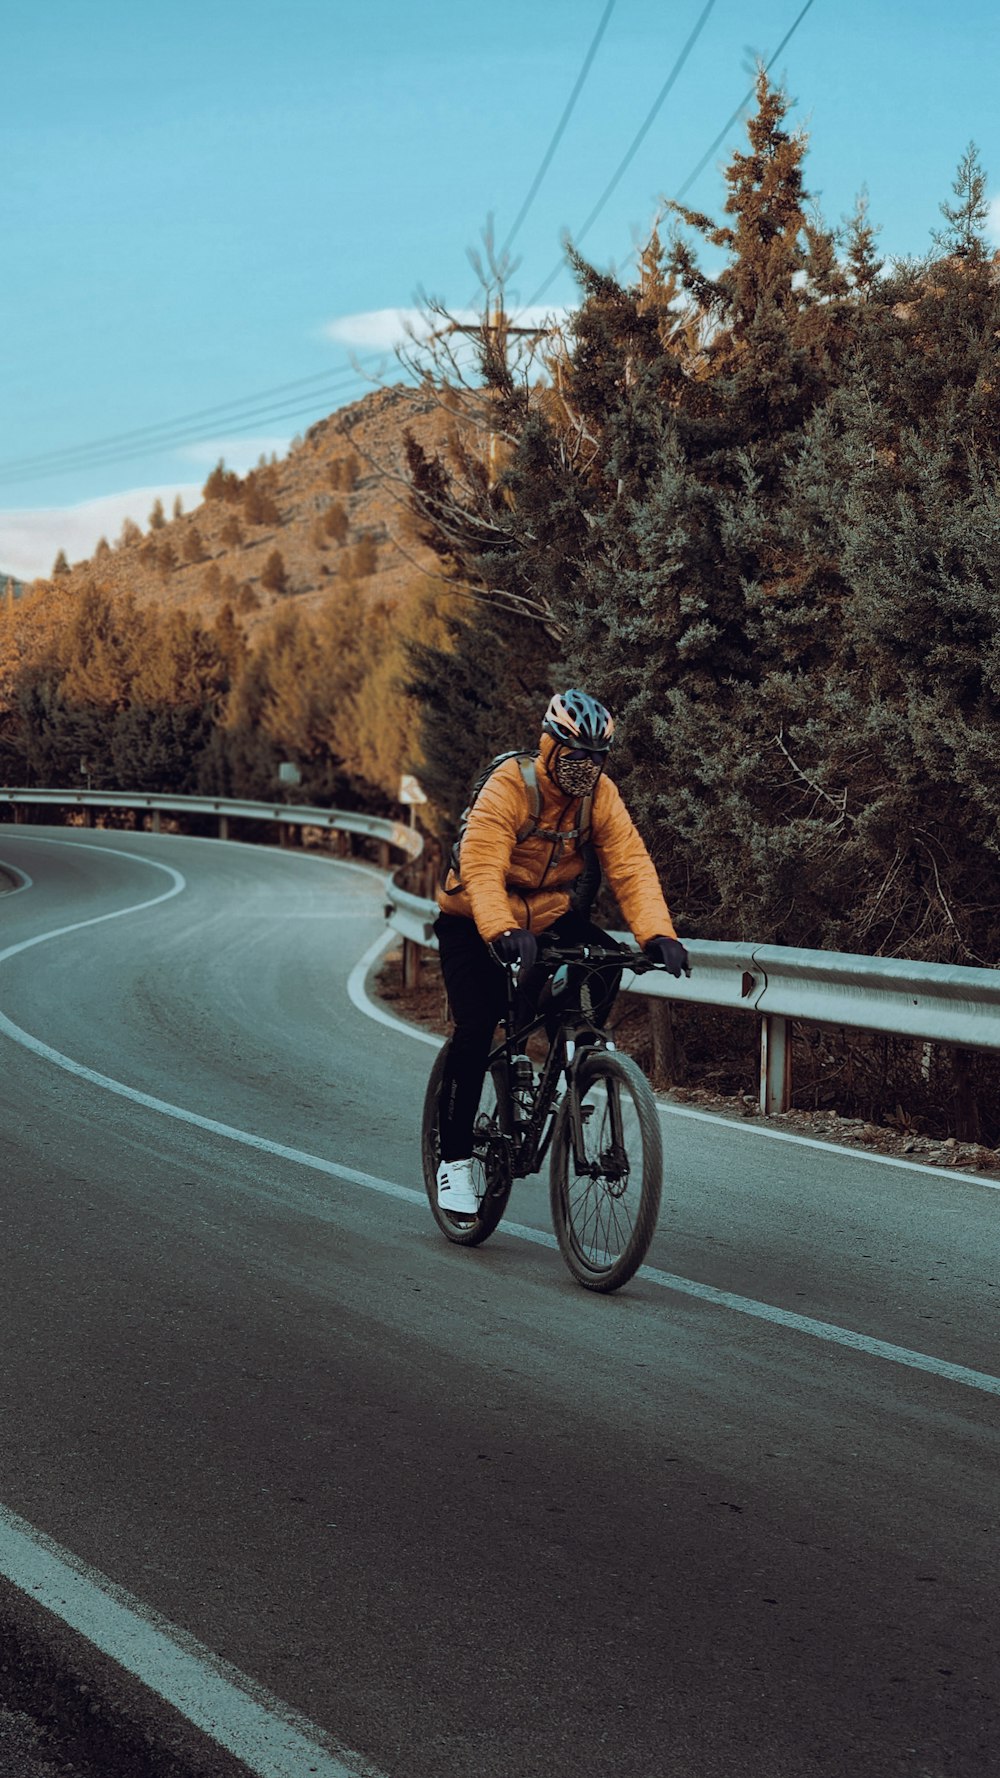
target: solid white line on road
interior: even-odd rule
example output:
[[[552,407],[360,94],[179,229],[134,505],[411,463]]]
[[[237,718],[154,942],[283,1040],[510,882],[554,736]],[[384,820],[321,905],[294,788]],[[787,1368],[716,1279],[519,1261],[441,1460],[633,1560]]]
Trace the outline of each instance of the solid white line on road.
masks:
[[[399,943],[398,935],[390,929],[378,937],[359,960],[348,978],[347,991],[352,1003],[368,1017],[413,1039],[441,1049],[444,1040],[388,1013],[369,998],[365,989],[366,976],[373,965],[394,943]]]
[[[303,1778],[306,1773],[322,1778],[380,1778],[374,1767],[335,1743],[307,1719],[218,1656],[8,1510],[0,1506],[0,1574],[181,1713],[187,1721],[242,1762],[256,1778]]]
[[[638,1275],[638,1279],[719,1307],[873,1357],[880,1358],[994,1396],[1000,1396],[1000,1378],[962,1365],[943,1360],[832,1324],[784,1310],[777,1306],[723,1291],[709,1285],[644,1265]],[[500,1225],[504,1233],[538,1245],[556,1247],[556,1238],[546,1231],[505,1222]]]
[[[207,1133],[350,1183],[360,1185],[385,1195],[426,1203],[422,1194],[369,1174],[228,1125],[145,1093],[79,1063],[37,1039],[0,1013],[0,1032],[25,1049],[83,1081],[147,1109],[175,1119]],[[0,963],[24,946],[0,953]]]
[[[981,1174],[962,1172],[956,1169],[928,1164],[807,1136],[774,1127],[768,1123],[723,1116],[691,1107],[657,1101],[662,1115],[712,1123],[730,1130],[736,1129],[775,1141],[787,1143],[846,1159],[896,1168],[929,1176],[940,1182],[973,1184],[987,1190],[1000,1191],[1000,1181]]]
[[[78,1561],[10,1511],[0,1505],[0,1573],[176,1708],[187,1720],[242,1761],[257,1778],[302,1778],[307,1772],[321,1778],[380,1778],[375,1769],[352,1753],[338,1747],[315,1726],[103,1576]],[[40,943],[159,905],[187,887],[184,877],[170,866],[135,853],[102,846],[102,851],[166,872],[172,887],[150,900],[44,933],[0,951],[0,964]],[[230,1137],[246,1136],[161,1103],[86,1069],[30,1037],[0,1014],[0,1028],[17,1042],[92,1083]],[[387,1188],[390,1195],[417,1196],[349,1169],[337,1168],[337,1175],[354,1183]],[[87,842],[38,840],[34,842],[87,847]]]
[[[768,1122],[747,1121],[657,1099],[661,1118],[675,1117],[710,1123],[719,1127],[819,1151],[825,1154],[931,1175],[936,1179],[973,1184],[989,1190],[1000,1190],[1000,1182],[981,1175],[938,1167],[801,1135],[796,1132],[777,1128]],[[376,941],[359,961],[349,978],[348,991],[353,1004],[366,1016],[418,1041],[442,1047],[444,1040],[384,1011],[367,993],[365,985],[367,974],[378,957],[399,936],[391,931]]]
[[[135,904],[40,934],[0,951],[0,964],[17,955],[42,943],[100,924],[154,907],[182,892],[187,886],[185,878],[171,866],[145,858],[137,854],[110,847],[100,847],[101,852],[150,866],[165,873],[172,879],[172,887],[161,894],[140,903]],[[56,844],[94,851],[86,842],[47,840],[40,837],[31,839],[33,844]]]
[[[6,878],[12,885],[8,890],[0,881],[0,892],[10,895],[23,892],[33,886],[31,878],[20,868],[0,860],[0,879]]]
[[[650,1267],[643,1267],[639,1277],[662,1288],[864,1354],[893,1362],[992,1395],[1000,1395],[1000,1378],[786,1310]],[[424,1193],[233,1127],[148,1095],[76,1062],[35,1038],[0,1013],[0,1032],[31,1052],[92,1085],[209,1133],[311,1170],[422,1207],[427,1203]],[[503,1229],[510,1236],[551,1249],[558,1245],[550,1232],[504,1222]],[[366,968],[388,941],[381,936],[356,969]],[[35,944],[78,928],[68,927],[26,942]],[[81,928],[129,911],[124,909],[80,924]],[[28,946],[20,945],[0,953],[0,963]],[[156,903],[139,903],[133,912]],[[405,1027],[408,1035],[427,1036]],[[395,1023],[387,1014],[384,1022]],[[138,854],[123,854],[135,860]]]
[[[68,1057],[28,1033],[0,1012],[0,1032],[23,1048],[81,1080],[144,1107],[245,1146],[384,1194],[424,1203],[423,1195],[364,1172],[282,1145],[174,1105],[104,1075]],[[35,946],[132,913],[141,912],[175,896],[187,887],[184,877],[172,867],[142,855],[102,846],[99,851],[160,869],[173,879],[173,886],[160,895],[137,904],[43,933],[0,951],[0,964]],[[38,840],[31,843],[80,846],[92,850],[86,842]]]
[[[0,1031],[26,1049],[92,1085],[209,1133],[311,1170],[426,1209],[425,1193],[233,1127],[148,1095],[79,1064],[31,1036],[0,1013]],[[1000,1378],[807,1317],[651,1267],[643,1267],[639,1277],[657,1286],[849,1349],[906,1366],[993,1395],[1000,1395]],[[558,1247],[554,1236],[546,1230],[505,1222],[503,1228],[506,1235],[550,1249]]]

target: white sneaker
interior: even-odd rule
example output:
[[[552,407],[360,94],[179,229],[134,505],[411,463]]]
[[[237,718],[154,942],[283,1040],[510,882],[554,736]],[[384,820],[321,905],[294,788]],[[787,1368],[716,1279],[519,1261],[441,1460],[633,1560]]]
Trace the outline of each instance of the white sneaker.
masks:
[[[448,1162],[442,1161],[438,1167],[437,1178],[438,1203],[440,1208],[454,1215],[474,1218],[478,1214],[479,1202],[473,1181],[471,1159],[461,1159]]]

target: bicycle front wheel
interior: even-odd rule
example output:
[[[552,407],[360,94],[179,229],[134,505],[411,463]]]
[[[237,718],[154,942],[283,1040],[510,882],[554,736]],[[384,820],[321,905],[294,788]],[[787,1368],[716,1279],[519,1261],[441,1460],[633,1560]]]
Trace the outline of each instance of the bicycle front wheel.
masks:
[[[424,1181],[431,1209],[438,1226],[451,1242],[468,1247],[479,1245],[493,1233],[501,1220],[510,1194],[512,1179],[509,1149],[501,1130],[495,1090],[491,1075],[487,1073],[475,1124],[472,1164],[473,1178],[479,1202],[479,1211],[474,1221],[455,1217],[439,1205],[437,1194],[437,1171],[440,1160],[439,1101],[447,1055],[447,1045],[439,1054],[431,1073],[425,1096],[422,1125],[422,1158]]]
[[[656,1227],[662,1188],[662,1139],[656,1103],[646,1078],[631,1059],[614,1052],[595,1050],[581,1058],[572,1084],[561,1104],[554,1133],[550,1169],[550,1193],[553,1221],[562,1255],[575,1279],[587,1289],[606,1293],[618,1289],[632,1277],[645,1258]],[[580,1115],[580,1151],[575,1153],[572,1098],[576,1094]]]

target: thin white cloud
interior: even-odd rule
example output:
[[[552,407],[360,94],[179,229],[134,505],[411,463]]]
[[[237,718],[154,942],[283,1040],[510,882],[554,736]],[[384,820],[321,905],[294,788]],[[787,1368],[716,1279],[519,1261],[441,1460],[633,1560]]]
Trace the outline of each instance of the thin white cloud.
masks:
[[[202,441],[179,450],[177,454],[188,462],[213,467],[222,459],[228,469],[244,474],[257,464],[260,457],[270,458],[272,454],[281,457],[287,452],[291,442],[290,435],[261,435],[249,437],[218,438]]]
[[[1000,247],[1000,194],[990,201],[986,223],[986,234],[995,247]]]
[[[159,498],[168,514],[179,494],[187,511],[201,502],[201,483],[175,483],[127,490],[63,508],[0,510],[0,570],[26,580],[48,575],[61,549],[70,563],[90,557],[102,535],[113,542],[127,516],[145,529],[154,502]]]
[[[387,308],[337,318],[326,324],[322,330],[323,336],[342,346],[358,350],[391,352],[415,336],[423,340],[441,323],[417,308]],[[456,312],[456,319],[472,320],[472,310]]]
[[[153,503],[159,499],[169,517],[178,494],[187,512],[201,504],[204,474],[198,482],[174,482],[132,489],[61,508],[0,509],[0,571],[27,580],[49,575],[60,549],[70,563],[89,558],[102,536],[113,542],[127,516],[145,530]],[[209,439],[181,448],[176,454],[193,466],[204,467],[206,471],[222,459],[230,470],[243,474],[256,465],[261,456],[285,455],[291,441],[287,435],[259,436]]]
[[[374,310],[337,318],[327,323],[322,330],[324,337],[350,349],[391,352],[414,338],[422,341],[444,324],[440,318],[414,306]],[[545,308],[537,306],[510,310],[509,318],[515,325],[533,327],[561,321],[569,311],[565,307]],[[481,311],[470,307],[449,311],[451,318],[463,324],[473,325],[480,319]]]

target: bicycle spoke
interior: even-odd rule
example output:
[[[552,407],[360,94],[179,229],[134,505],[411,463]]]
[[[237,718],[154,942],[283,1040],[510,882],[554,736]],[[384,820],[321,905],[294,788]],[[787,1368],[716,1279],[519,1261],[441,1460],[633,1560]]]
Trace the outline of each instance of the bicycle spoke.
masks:
[[[596,1290],[613,1290],[633,1275],[650,1244],[659,1207],[662,1151],[657,1113],[646,1081],[630,1059],[598,1051],[584,1058],[576,1076],[581,1116],[579,1153],[573,1139],[569,1116],[563,1115],[559,1130],[558,1154],[554,1151],[551,1194],[553,1213],[564,1257],[579,1281]]]
[[[620,1256],[633,1236],[639,1205],[639,1194],[634,1187],[627,1156],[641,1152],[641,1135],[636,1111],[630,1096],[613,1083],[610,1089],[602,1082],[596,1083],[582,1099],[582,1106],[592,1108],[584,1123],[584,1157],[587,1171],[576,1175],[570,1186],[571,1215],[583,1253],[593,1265],[606,1265]],[[619,1114],[622,1142],[615,1142],[615,1111]]]
[[[453,1215],[439,1205],[437,1194],[437,1171],[440,1160],[439,1105],[446,1055],[444,1050],[434,1065],[425,1098],[422,1137],[422,1150],[424,1181],[434,1217],[447,1239],[463,1246],[478,1246],[491,1235],[501,1220],[509,1195],[511,1179],[507,1148],[498,1128],[496,1093],[492,1078],[487,1074],[475,1119],[473,1135],[472,1178],[480,1208],[475,1219]]]

